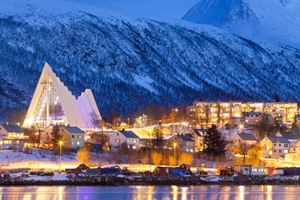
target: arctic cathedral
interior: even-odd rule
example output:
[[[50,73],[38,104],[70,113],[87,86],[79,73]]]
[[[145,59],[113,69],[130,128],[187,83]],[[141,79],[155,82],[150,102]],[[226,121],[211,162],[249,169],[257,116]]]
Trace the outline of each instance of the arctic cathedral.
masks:
[[[86,89],[77,99],[60,80],[55,74],[48,63],[45,63],[42,73],[40,77],[32,99],[24,121],[23,127],[32,128],[43,129],[49,125],[53,124],[75,126],[81,129],[94,129],[100,127],[100,123],[102,119],[93,95],[91,89]]]

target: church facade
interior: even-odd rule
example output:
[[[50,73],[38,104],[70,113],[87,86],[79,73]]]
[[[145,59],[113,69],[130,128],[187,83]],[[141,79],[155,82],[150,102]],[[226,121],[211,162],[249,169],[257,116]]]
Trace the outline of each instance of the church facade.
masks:
[[[51,124],[56,125],[75,126],[85,130],[90,129],[100,128],[100,123],[102,119],[93,95],[91,89],[86,89],[80,96],[76,98],[56,75],[52,70],[49,64],[45,63],[44,67],[35,90],[34,94],[27,112],[23,125],[23,127],[28,128],[43,129]]]

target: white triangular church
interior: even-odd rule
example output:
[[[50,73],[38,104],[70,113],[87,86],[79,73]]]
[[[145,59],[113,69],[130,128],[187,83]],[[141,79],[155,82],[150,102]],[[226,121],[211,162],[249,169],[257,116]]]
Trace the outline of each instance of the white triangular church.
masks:
[[[24,121],[23,127],[29,128],[33,127],[39,129],[43,129],[49,125],[54,124],[75,126],[84,129],[94,129],[100,127],[100,122],[102,119],[93,95],[91,89],[86,89],[77,99],[60,80],[52,70],[49,64],[45,63],[44,67],[36,88],[31,102]]]

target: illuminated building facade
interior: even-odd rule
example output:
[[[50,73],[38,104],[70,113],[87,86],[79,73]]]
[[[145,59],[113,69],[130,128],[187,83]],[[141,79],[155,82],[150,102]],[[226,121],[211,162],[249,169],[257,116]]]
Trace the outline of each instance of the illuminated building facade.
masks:
[[[36,88],[31,102],[26,115],[23,125],[23,127],[30,128],[43,129],[51,124],[76,126],[82,129],[92,129],[100,127],[100,120],[102,119],[94,98],[91,89],[86,89],[77,99],[60,80],[55,74],[46,62]]]
[[[290,123],[294,121],[294,117],[298,114],[297,109],[297,103],[285,102],[203,102],[195,101],[193,105],[188,107],[187,111],[190,117],[192,117],[195,121],[195,123],[205,127],[209,126],[212,124],[216,124],[219,126],[223,126],[231,121],[232,118],[236,119],[243,118],[245,113],[266,113],[273,117],[273,118],[281,123],[286,124]]]

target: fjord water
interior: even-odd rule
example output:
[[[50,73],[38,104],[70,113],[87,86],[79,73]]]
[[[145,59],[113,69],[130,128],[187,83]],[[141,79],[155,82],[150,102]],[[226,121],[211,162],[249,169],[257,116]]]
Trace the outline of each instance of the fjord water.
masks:
[[[204,186],[117,186],[113,187],[109,186],[35,186],[16,186],[0,187],[0,200],[16,199],[31,200],[77,200],[99,200],[97,199],[106,200],[155,200],[191,200],[195,199],[232,200],[267,200],[298,199],[300,192],[300,186],[273,186],[269,185],[261,186],[229,186],[208,185]]]

